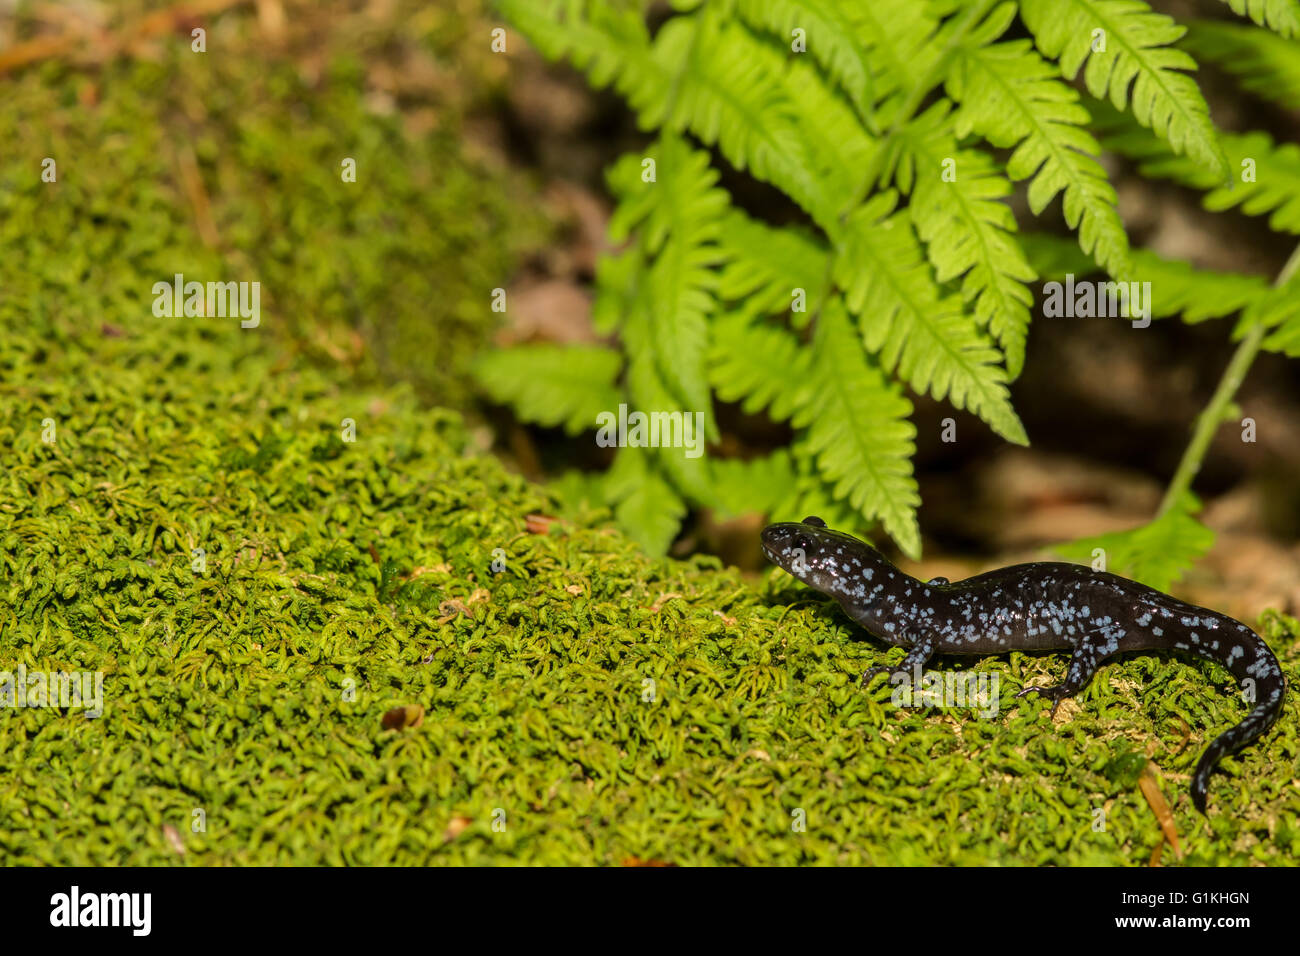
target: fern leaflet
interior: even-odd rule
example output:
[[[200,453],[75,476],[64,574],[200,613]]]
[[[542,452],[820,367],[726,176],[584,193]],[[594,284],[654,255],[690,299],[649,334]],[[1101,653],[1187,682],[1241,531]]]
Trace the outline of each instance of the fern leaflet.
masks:
[[[880,353],[882,366],[897,372],[918,391],[927,391],[939,400],[947,396],[954,406],[972,410],[1009,441],[1027,445],[1026,434],[1008,399],[1005,371],[997,364],[1000,355],[965,317],[956,296],[945,296],[937,285],[915,237],[907,210],[894,211],[897,195],[891,190],[877,195],[850,215],[833,271],[838,284],[845,289],[849,308],[859,317],[868,350]]]
[[[1019,10],[1043,54],[1059,61],[1062,74],[1072,80],[1084,65],[1084,82],[1089,92],[1099,100],[1108,97],[1118,110],[1130,107],[1135,118],[1171,145],[1175,152],[1189,156],[1224,181],[1228,175],[1227,160],[1220,145],[1205,102],[1195,81],[1181,70],[1196,70],[1195,61],[1187,54],[1171,46],[1186,30],[1166,15],[1154,13],[1142,0],[1022,0]]]

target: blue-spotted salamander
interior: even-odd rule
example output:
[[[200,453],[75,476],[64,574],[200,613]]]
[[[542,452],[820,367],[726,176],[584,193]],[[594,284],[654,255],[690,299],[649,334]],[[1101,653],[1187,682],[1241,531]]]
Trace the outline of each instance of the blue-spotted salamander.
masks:
[[[1027,686],[1018,696],[1034,691],[1057,704],[1083,690],[1104,659],[1130,651],[1186,651],[1226,667],[1243,687],[1254,686],[1255,707],[1246,718],[1211,742],[1196,767],[1191,786],[1192,803],[1204,814],[1210,775],[1221,758],[1248,745],[1266,732],[1281,713],[1287,683],[1277,659],[1255,631],[1226,615],[1180,601],[1140,583],[1078,564],[1041,562],[1011,566],[952,583],[939,577],[925,583],[902,572],[870,545],[850,535],[827,528],[822,520],[811,516],[803,521],[771,524],[761,534],[765,556],[805,584],[836,599],[847,615],[879,639],[909,649],[898,667],[874,667],[862,675],[863,685],[877,674],[922,668],[934,654],[988,655],[1012,651],[1071,651],[1066,680],[1050,687]]]

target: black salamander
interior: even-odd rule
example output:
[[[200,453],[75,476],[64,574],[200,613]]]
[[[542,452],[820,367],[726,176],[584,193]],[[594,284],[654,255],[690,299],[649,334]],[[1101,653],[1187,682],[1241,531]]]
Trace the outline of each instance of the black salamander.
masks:
[[[1134,651],[1187,651],[1222,665],[1244,686],[1252,680],[1257,705],[1244,720],[1215,739],[1200,758],[1190,788],[1196,808],[1204,814],[1210,775],[1221,758],[1257,740],[1279,717],[1287,684],[1278,661],[1263,640],[1249,627],[1221,613],[1184,603],[1154,589],[1113,574],[1070,563],[1036,562],[1003,568],[953,583],[939,577],[925,583],[904,573],[870,545],[847,534],[828,529],[822,520],[811,516],[803,521],[769,525],[761,534],[766,557],[804,583],[834,598],[850,617],[882,641],[909,649],[899,666],[870,668],[862,677],[863,685],[877,674],[922,668],[934,654],[990,655],[1012,651],[1071,651],[1066,680],[1050,687],[1027,686],[1018,696],[1034,691],[1053,702],[1053,713],[1061,700],[1082,691],[1103,661],[1116,654]]]

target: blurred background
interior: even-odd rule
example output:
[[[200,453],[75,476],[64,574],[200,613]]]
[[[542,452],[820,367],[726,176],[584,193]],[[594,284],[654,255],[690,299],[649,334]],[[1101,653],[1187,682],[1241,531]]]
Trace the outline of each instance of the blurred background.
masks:
[[[260,279],[268,342],[283,351],[286,370],[303,361],[334,370],[340,385],[407,381],[425,405],[453,407],[471,420],[478,445],[540,482],[570,466],[601,467],[609,460],[590,438],[522,424],[477,393],[468,366],[481,351],[505,344],[594,342],[590,291],[610,212],[602,174],[617,156],[648,141],[616,95],[592,91],[576,70],[545,62],[512,30],[505,55],[491,52],[491,29],[503,25],[484,0],[350,0],[328,3],[273,0],[0,2],[0,310],[58,305],[57,326],[71,338],[131,335],[120,315],[138,309],[142,291],[121,278],[146,270]],[[1032,447],[1010,447],[974,418],[914,393],[925,559],[911,570],[956,578],[991,566],[1039,558],[1052,543],[1134,526],[1149,519],[1231,352],[1231,319],[1190,326],[1168,319],[1136,335],[1120,322],[1039,317],[1031,327],[1025,371],[1011,391]],[[1300,612],[1300,366],[1261,352],[1237,398],[1242,412],[1258,422],[1257,443],[1242,443],[1237,425],[1221,428],[1194,485],[1218,542],[1178,588],[1180,595],[1250,620],[1266,607]],[[1292,250],[1259,218],[1203,211],[1196,192],[1139,178],[1124,161],[1106,155],[1133,244],[1201,266],[1273,277]],[[1228,130],[1265,129],[1280,143],[1300,139],[1300,114],[1239,93],[1238,84],[1205,65],[1198,77],[1217,124]],[[712,552],[750,572],[762,569],[756,538],[763,514],[722,521],[706,511],[691,515],[672,553]],[[750,455],[789,440],[783,428],[720,406],[721,455]],[[783,196],[719,162],[724,186],[740,203],[774,221],[800,216]],[[45,156],[60,157],[59,203],[38,202],[40,163]],[[1231,17],[1223,3],[1154,2],[1177,17]],[[358,185],[340,201],[339,158],[357,159]],[[943,445],[938,421],[956,416],[962,441]],[[495,287],[508,289],[509,312],[490,311]],[[1058,197],[1040,227],[1062,230]],[[191,31],[206,29],[206,53],[190,50]],[[1029,220],[1021,189],[1013,203],[1022,222]]]

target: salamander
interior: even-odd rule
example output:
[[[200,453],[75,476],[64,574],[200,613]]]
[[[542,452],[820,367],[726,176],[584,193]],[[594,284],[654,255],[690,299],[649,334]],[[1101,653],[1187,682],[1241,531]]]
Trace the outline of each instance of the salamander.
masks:
[[[852,620],[886,643],[908,649],[898,667],[873,667],[862,675],[863,687],[878,673],[913,672],[937,654],[988,655],[1012,651],[1071,651],[1065,680],[1052,686],[1026,686],[1017,696],[1034,692],[1051,701],[1053,715],[1061,700],[1081,692],[1106,658],[1132,651],[1185,651],[1223,665],[1243,687],[1253,686],[1256,706],[1245,719],[1212,741],[1197,764],[1190,789],[1194,805],[1204,815],[1210,777],[1221,758],[1252,743],[1270,728],[1281,712],[1287,684],[1279,662],[1262,638],[1242,623],[1221,613],[1179,601],[1157,590],[1120,576],[1071,563],[1037,562],[1006,567],[955,582],[940,577],[924,582],[903,572],[869,544],[846,533],[830,530],[819,517],[802,521],[771,524],[760,533],[765,556],[805,584],[833,598]]]

